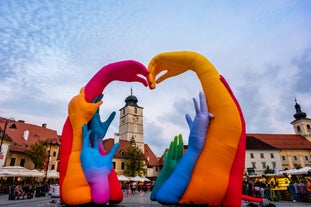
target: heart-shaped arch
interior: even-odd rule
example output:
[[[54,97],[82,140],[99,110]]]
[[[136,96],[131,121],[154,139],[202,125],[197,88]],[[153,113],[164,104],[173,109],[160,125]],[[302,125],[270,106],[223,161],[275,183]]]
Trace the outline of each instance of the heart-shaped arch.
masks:
[[[135,61],[123,61],[111,64],[104,67],[89,81],[85,88],[81,89],[80,94],[72,99],[69,105],[69,116],[65,122],[62,134],[60,171],[61,200],[67,204],[82,204],[90,202],[104,203],[105,201],[94,201],[93,191],[97,190],[90,186],[84,175],[80,159],[80,154],[82,146],[82,137],[87,136],[87,129],[82,130],[83,125],[90,121],[101,103],[102,102],[98,100],[92,103],[93,100],[101,95],[105,87],[113,80],[125,81],[129,82],[134,81],[142,82],[146,87],[149,81],[150,88],[154,89],[156,85],[166,79],[180,74],[188,70],[193,70],[197,75],[200,81],[205,95],[208,102],[208,109],[215,116],[209,126],[208,133],[206,134],[204,146],[193,166],[190,177],[186,190],[177,198],[177,202],[181,204],[207,204],[211,206],[227,205],[234,206],[240,206],[242,197],[241,190],[244,166],[245,152],[245,124],[242,113],[237,101],[223,77],[219,75],[217,71],[207,59],[198,53],[189,51],[182,51],[180,52],[174,52],[162,53],[156,56],[151,60],[147,70],[143,65]],[[109,186],[106,186],[109,196],[109,200],[122,201],[123,196],[119,189],[115,184],[119,184],[115,172],[112,170],[109,177]],[[157,79],[156,76],[163,71],[167,72]],[[171,202],[164,197],[160,202]],[[168,192],[167,197],[171,197]]]

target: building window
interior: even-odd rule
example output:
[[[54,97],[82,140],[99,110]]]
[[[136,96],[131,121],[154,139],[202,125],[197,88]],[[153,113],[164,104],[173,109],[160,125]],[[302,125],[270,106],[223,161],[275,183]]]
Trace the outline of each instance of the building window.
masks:
[[[300,126],[297,126],[297,131],[300,132],[301,132],[301,130]]]
[[[270,157],[273,158],[274,158],[274,154],[272,153],[270,153]]]
[[[250,158],[254,158],[254,154],[252,153],[250,153]]]
[[[282,160],[285,161],[286,159],[286,157],[284,156],[282,156]]]
[[[266,162],[262,162],[262,168],[265,169],[266,167]]]
[[[56,157],[56,151],[53,152],[53,157]]]
[[[296,162],[297,160],[297,156],[293,156],[293,158]]]
[[[272,162],[272,166],[274,170],[276,167],[276,162]]]
[[[137,112],[137,108],[135,106],[134,111],[135,115]]]
[[[121,164],[121,170],[124,170],[125,168],[125,163],[123,161]]]
[[[125,113],[125,109],[122,110],[123,116]]]
[[[25,165],[25,159],[21,159],[20,162],[20,166],[24,167]]]
[[[120,153],[123,157],[125,153],[125,151],[123,150],[121,150]]]
[[[15,166],[15,164],[16,158],[11,158],[10,162],[10,166]]]
[[[307,130],[310,131],[311,131],[311,128],[309,124],[305,125],[307,126]]]
[[[113,163],[113,168],[116,169],[116,163],[115,162],[111,162]]]
[[[260,153],[260,157],[263,158],[264,158],[264,153]]]
[[[309,160],[308,156],[305,156],[305,160],[308,161]]]
[[[55,166],[54,163],[51,167],[51,170],[55,170]]]
[[[256,169],[256,162],[251,162],[253,170],[254,169]]]

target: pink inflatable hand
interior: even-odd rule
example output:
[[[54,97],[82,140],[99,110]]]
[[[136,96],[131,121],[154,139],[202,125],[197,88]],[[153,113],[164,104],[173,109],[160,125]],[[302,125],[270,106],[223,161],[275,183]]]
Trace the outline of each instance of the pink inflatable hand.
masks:
[[[147,87],[149,83],[149,79],[148,72],[145,66],[137,61],[131,60],[124,61],[116,62],[105,66],[91,79],[85,87],[86,101],[90,102],[96,97],[100,96],[105,87],[111,82],[115,80],[119,81],[132,82],[140,82]]]

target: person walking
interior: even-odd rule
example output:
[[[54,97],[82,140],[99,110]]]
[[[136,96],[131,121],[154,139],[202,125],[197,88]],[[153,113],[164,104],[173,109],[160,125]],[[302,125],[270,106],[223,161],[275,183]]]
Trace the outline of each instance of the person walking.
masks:
[[[307,190],[310,197],[311,195],[311,179],[308,178],[307,181]]]

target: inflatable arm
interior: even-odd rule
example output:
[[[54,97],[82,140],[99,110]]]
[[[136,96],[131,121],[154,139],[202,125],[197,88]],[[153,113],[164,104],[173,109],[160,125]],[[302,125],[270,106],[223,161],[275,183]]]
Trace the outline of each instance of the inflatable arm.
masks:
[[[81,111],[81,115],[86,114],[88,117],[83,120],[77,117],[78,124],[72,123],[76,120],[70,118],[70,109],[69,112],[69,116],[65,122],[62,133],[62,143],[60,147],[61,154],[60,161],[60,194],[62,202],[71,205],[88,203],[92,201],[91,190],[89,185],[84,176],[80,159],[80,154],[82,146],[82,126],[90,120],[96,111],[101,102],[94,104],[92,100],[101,95],[106,86],[111,82],[115,80],[121,81],[132,82],[136,81],[143,83],[143,85],[148,86],[148,72],[144,65],[138,62],[130,60],[113,63],[105,66],[96,73],[93,77],[86,85],[80,95],[86,102],[96,106],[91,112],[85,111]],[[110,199],[115,201],[117,200],[122,201],[123,197],[122,191],[119,185],[117,177],[113,169],[109,176],[109,184],[111,183],[110,189],[116,189],[110,193]]]
[[[155,88],[157,84],[168,78],[178,75],[188,70],[194,71],[197,75],[200,81],[205,95],[208,102],[208,109],[215,117],[209,126],[208,132],[205,138],[205,142],[201,153],[195,164],[192,175],[186,190],[178,202],[181,204],[207,204],[210,206],[240,206],[242,195],[242,183],[245,158],[245,124],[242,112],[237,101],[223,77],[219,75],[217,71],[209,61],[203,56],[195,52],[189,51],[174,52],[160,53],[151,60],[148,67],[151,89]],[[167,71],[163,75],[156,79],[157,75],[163,71]],[[235,189],[234,191],[229,189]]]

